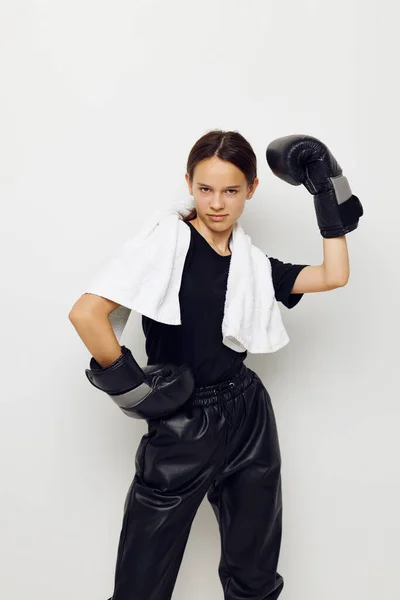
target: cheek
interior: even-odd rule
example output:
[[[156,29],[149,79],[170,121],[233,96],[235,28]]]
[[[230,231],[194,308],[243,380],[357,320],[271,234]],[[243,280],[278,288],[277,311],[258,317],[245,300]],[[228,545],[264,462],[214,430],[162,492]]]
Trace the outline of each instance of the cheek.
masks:
[[[194,196],[195,205],[197,206],[200,211],[205,208],[208,207],[209,202],[207,196],[195,193]]]
[[[245,204],[245,198],[241,196],[242,197],[236,197],[232,199],[231,198],[230,206],[232,210],[232,212],[239,213],[243,211]]]

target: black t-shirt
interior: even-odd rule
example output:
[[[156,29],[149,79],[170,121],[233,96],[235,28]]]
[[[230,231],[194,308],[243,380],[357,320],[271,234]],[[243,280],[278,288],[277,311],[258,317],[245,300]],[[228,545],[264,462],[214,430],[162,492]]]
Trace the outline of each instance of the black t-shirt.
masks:
[[[161,323],[142,315],[142,325],[146,340],[147,364],[170,362],[177,365],[188,364],[192,369],[197,386],[210,385],[232,376],[237,372],[247,355],[247,351],[239,353],[222,344],[222,324],[229,266],[231,256],[220,256],[190,222],[186,222],[191,231],[191,239],[184,265],[179,296],[181,319],[181,325],[170,325]],[[272,269],[272,276],[276,299],[291,309],[300,301],[302,294],[290,294],[291,290],[298,274],[306,265],[286,263],[269,256]]]

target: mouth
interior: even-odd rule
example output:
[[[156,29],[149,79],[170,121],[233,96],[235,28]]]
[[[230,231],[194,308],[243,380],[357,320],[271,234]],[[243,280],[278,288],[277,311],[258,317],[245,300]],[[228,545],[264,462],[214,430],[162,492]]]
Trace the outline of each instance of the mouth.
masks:
[[[209,218],[214,221],[220,221],[224,219],[227,215],[208,215]]]

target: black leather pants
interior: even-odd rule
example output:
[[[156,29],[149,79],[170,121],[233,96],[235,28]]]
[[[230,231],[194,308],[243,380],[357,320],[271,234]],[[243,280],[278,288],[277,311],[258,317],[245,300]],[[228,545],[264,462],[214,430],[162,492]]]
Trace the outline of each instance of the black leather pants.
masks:
[[[257,375],[244,365],[236,377],[216,387],[197,388],[188,402],[179,411],[164,419],[148,421],[148,432],[142,438],[136,454],[136,473],[127,495],[117,557],[114,593],[111,600],[170,600],[172,595],[193,519],[206,493],[218,521],[221,538],[221,557],[218,571],[226,600],[276,600],[282,591],[284,581],[277,571],[281,539],[281,523],[282,511],[279,444],[273,410],[268,392]]]

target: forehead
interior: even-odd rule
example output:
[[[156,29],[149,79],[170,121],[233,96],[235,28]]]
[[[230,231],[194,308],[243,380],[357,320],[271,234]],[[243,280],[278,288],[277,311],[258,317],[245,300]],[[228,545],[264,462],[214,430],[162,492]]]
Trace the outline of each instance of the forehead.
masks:
[[[222,185],[237,185],[245,183],[246,180],[243,172],[230,162],[221,160],[217,157],[212,157],[212,158],[204,160],[197,164],[194,171],[194,180],[211,185],[217,184]]]

